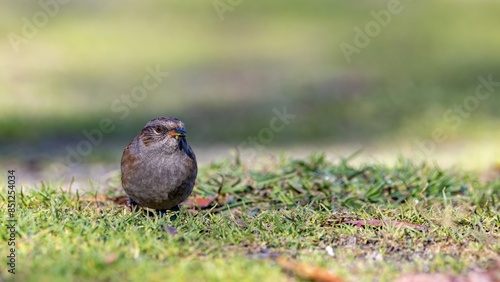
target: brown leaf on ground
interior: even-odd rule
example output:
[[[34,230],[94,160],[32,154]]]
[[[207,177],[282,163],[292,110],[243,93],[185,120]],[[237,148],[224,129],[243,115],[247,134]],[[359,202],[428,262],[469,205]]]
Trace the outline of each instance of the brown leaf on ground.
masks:
[[[369,226],[376,227],[386,225],[400,227],[404,227],[413,228],[422,231],[428,231],[429,227],[412,223],[400,221],[386,220],[365,220],[362,219],[358,220],[349,220],[343,221],[340,223],[351,224],[352,224],[358,227]]]
[[[485,183],[489,182],[494,181],[499,178],[500,178],[500,163],[497,163],[482,173],[480,179],[481,177],[482,182]]]
[[[103,195],[97,195],[93,197],[87,197],[78,199],[81,201],[88,202],[103,202],[107,201],[107,196]]]
[[[279,257],[274,260],[284,269],[300,277],[301,278],[306,279],[317,282],[343,282],[343,279],[333,274],[322,268],[302,263],[288,259],[282,256]]]
[[[120,205],[127,205],[128,200],[128,196],[120,196],[116,197],[107,197],[107,201],[108,200]]]
[[[406,275],[395,280],[395,282],[432,282],[436,281],[445,282],[500,282],[500,261],[497,261],[496,265],[494,265],[485,271],[479,270],[474,270],[468,273],[461,276],[453,275],[449,274],[435,273],[428,273],[414,274]]]
[[[107,265],[114,263],[117,259],[118,257],[119,256],[114,253],[111,253],[107,255],[104,259],[105,264],[109,264]]]
[[[205,198],[193,198],[181,203],[182,206],[186,206],[190,208],[200,208],[202,209],[207,208],[212,206],[214,202],[218,199],[219,195],[216,195],[211,197]]]
[[[219,187],[216,195],[212,196],[213,197],[201,198],[191,198],[179,205],[186,206],[189,208],[195,208],[202,209],[211,208],[217,205],[217,201],[221,195],[221,192],[224,185],[225,180],[223,176],[222,175],[222,180],[218,181]]]
[[[175,227],[171,226],[169,226],[166,225],[162,227],[171,235],[174,236],[178,235],[178,232]]]
[[[395,282],[432,282],[436,281],[445,282],[463,282],[467,281],[450,275],[438,273],[434,273],[436,274],[415,274],[407,275],[397,279]]]
[[[233,218],[233,222],[234,222],[240,227],[246,227],[246,226],[243,221],[244,220],[238,219],[240,218],[235,218],[234,220]]]

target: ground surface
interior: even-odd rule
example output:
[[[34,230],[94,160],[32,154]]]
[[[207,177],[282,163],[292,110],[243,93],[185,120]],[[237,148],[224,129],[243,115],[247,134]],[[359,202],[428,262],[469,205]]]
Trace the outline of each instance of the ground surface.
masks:
[[[17,260],[15,277],[8,273],[3,262],[1,278],[10,281],[76,281],[287,281],[300,280],[297,270],[305,266],[323,269],[348,281],[391,281],[408,273],[448,273],[465,276],[470,271],[487,269],[500,259],[500,179],[497,172],[481,182],[477,176],[402,160],[392,168],[375,164],[352,165],[346,160],[330,163],[320,154],[301,160],[291,160],[284,157],[262,165],[241,163],[236,159],[206,165],[201,168],[194,195],[175,219],[168,217],[149,217],[141,213],[131,213],[120,202],[121,191],[117,179],[109,184],[104,195],[63,191],[54,184],[23,192],[17,188],[15,215],[17,219],[16,250]],[[3,257],[9,252],[7,245],[8,234],[2,229],[0,251]],[[6,189],[2,189],[1,209],[6,211]],[[301,263],[288,270],[287,263]]]
[[[366,43],[356,44],[358,33],[386,13],[388,1],[268,1],[163,1],[1,1],[0,7],[0,90],[0,176],[2,212],[8,207],[6,170],[15,168],[17,188],[17,281],[132,280],[284,281],[298,279],[300,264],[322,268],[349,281],[390,281],[409,272],[446,272],[462,275],[493,265],[499,254],[499,182],[498,177],[500,125],[500,38],[498,34],[500,3],[496,1],[401,1],[402,12],[392,15]],[[187,204],[175,220],[129,213],[114,197],[122,196],[118,180],[121,151],[149,120],[162,115],[177,116],[185,122],[190,141],[202,165],[194,197],[211,199],[222,186],[216,205],[198,210]],[[141,87],[150,69],[158,69],[165,76],[140,99],[128,100],[136,87]],[[259,165],[245,157],[245,149],[265,155],[285,153],[303,161],[279,160]],[[285,110],[296,117],[270,134],[271,122]],[[1,229],[0,256],[8,255],[9,230]],[[227,157],[235,147],[242,153],[243,164],[234,160],[211,163]],[[347,58],[340,45],[355,44],[360,51]],[[476,90],[489,78],[489,96],[476,97]],[[213,6],[220,2],[235,6],[221,16]],[[68,166],[69,153],[80,149],[75,166]],[[319,157],[305,159],[312,152],[325,152],[332,164]],[[337,161],[361,149],[363,153],[345,163]],[[115,129],[102,131],[100,122],[112,120]],[[0,280],[11,279],[2,260]],[[11,40],[13,33],[24,39],[17,47]],[[257,138],[255,147],[240,146]],[[414,162],[396,161],[401,154]],[[445,166],[440,170],[420,162]],[[46,23],[42,17],[49,11]]]

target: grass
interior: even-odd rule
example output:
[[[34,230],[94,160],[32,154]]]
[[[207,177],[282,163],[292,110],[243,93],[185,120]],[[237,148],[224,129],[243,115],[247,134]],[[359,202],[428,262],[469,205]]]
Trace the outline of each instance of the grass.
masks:
[[[500,101],[496,91],[454,129],[442,114],[473,95],[480,76],[492,75],[494,81],[499,81],[500,61],[498,27],[499,2],[470,3],[447,0],[426,3],[402,1],[404,8],[349,64],[339,48],[340,42],[354,43],[354,27],[362,28],[373,19],[370,12],[387,8],[387,1],[244,1],[220,20],[211,1],[126,1],[116,3],[73,2],[61,6],[59,11],[16,55],[6,34],[23,32],[23,17],[30,18],[41,9],[39,3],[5,1],[0,4],[0,63],[6,71],[0,78],[0,162],[6,166],[24,162],[35,172],[67,156],[65,148],[85,139],[81,131],[96,129],[103,118],[110,118],[117,129],[106,135],[82,166],[102,161],[115,162],[126,143],[151,118],[162,115],[179,116],[186,124],[193,147],[204,148],[222,144],[232,148],[269,126],[273,109],[287,107],[297,118],[274,138],[271,147],[286,151],[292,147],[346,144],[362,147],[380,143],[393,148],[430,138],[437,128],[448,136],[429,158],[451,151],[445,158],[477,168],[483,153],[491,163],[496,161]],[[499,177],[483,181],[477,173],[466,173],[403,160],[393,166],[374,164],[355,165],[349,160],[329,164],[320,154],[304,160],[279,159],[267,164],[246,164],[237,159],[202,166],[194,197],[212,197],[220,189],[219,205],[205,211],[184,207],[177,220],[132,214],[113,202],[88,201],[96,195],[63,191],[60,184],[48,182],[40,187],[23,187],[18,190],[18,281],[96,280],[101,281],[130,280],[286,281],[292,276],[271,259],[275,254],[327,269],[352,281],[388,281],[408,272],[445,272],[462,273],[473,268],[486,268],[499,254]],[[141,102],[129,107],[130,114],[123,118],[110,105],[142,83],[146,66],[159,66],[170,75]],[[382,219],[404,221],[429,227],[427,232],[391,226],[356,227],[343,222],[353,219]],[[118,180],[106,192],[110,196],[122,195]],[[7,254],[6,233],[1,232],[0,255]],[[1,279],[12,280],[1,263]],[[334,252],[333,258],[324,249],[329,246]],[[0,207],[5,210],[5,189]]]
[[[417,272],[442,272],[463,273],[472,268],[485,268],[500,258],[500,177],[482,183],[477,176],[403,160],[393,167],[374,164],[352,166],[347,159],[334,164],[326,161],[324,155],[313,155],[306,160],[293,160],[285,157],[263,164],[245,164],[237,159],[218,162],[201,168],[194,195],[203,198],[213,196],[220,191],[216,206],[202,210],[185,206],[175,220],[168,217],[148,217],[141,213],[131,213],[113,202],[89,201],[97,195],[63,191],[56,185],[43,185],[35,189],[19,188],[17,196],[17,275],[12,276],[2,269],[3,279],[21,281],[279,281],[289,281],[293,274],[282,270],[271,258],[278,255],[326,269],[351,281],[390,281],[403,274]],[[357,227],[342,222],[352,219],[375,219],[394,220],[428,226],[428,231],[397,227],[387,224],[377,227]],[[0,254],[7,254],[6,234],[1,232]],[[123,195],[118,185],[108,190],[108,196]],[[6,193],[3,189],[0,209],[6,210]],[[324,249],[331,246],[334,256],[329,256]]]

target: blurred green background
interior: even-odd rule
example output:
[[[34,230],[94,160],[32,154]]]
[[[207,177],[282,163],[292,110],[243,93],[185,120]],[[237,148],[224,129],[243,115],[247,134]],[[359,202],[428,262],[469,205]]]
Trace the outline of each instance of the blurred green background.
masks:
[[[54,159],[65,159],[67,146],[73,147],[86,138],[81,131],[98,129],[101,119],[110,119],[115,127],[82,161],[83,166],[103,160],[116,168],[123,148],[148,120],[161,115],[176,116],[185,122],[190,142],[203,162],[217,159],[269,125],[274,108],[286,110],[297,117],[263,147],[278,151],[313,151],[346,148],[346,152],[362,149],[388,152],[391,156],[410,151],[418,142],[428,140],[437,128],[446,135],[427,156],[434,157],[447,149],[453,163],[459,152],[467,151],[465,161],[476,164],[474,158],[486,157],[488,162],[499,161],[500,113],[500,86],[456,127],[442,116],[475,93],[480,75],[500,82],[500,3],[496,1],[400,1],[401,13],[393,14],[385,26],[379,24],[374,36],[368,36],[370,42],[347,60],[340,47],[342,43],[355,46],[356,28],[363,30],[375,20],[372,14],[387,9],[389,1],[262,1],[130,1],[2,1],[0,5],[0,61],[2,72],[0,79],[0,149],[3,165],[26,163],[34,169],[40,169],[39,159],[49,163]],[[128,105],[129,115],[112,109],[113,102],[127,105],[120,99],[142,84],[148,67],[170,73],[142,101]]]

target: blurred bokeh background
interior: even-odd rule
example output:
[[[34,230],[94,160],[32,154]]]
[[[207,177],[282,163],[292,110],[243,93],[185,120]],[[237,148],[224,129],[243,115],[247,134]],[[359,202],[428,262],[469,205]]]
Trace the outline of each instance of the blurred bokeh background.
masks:
[[[189,140],[202,164],[229,156],[232,148],[244,149],[253,154],[252,146],[241,144],[254,137],[259,154],[285,153],[294,157],[324,150],[332,158],[346,157],[362,148],[359,159],[381,161],[395,159],[400,155],[462,166],[469,169],[484,169],[500,160],[500,35],[500,2],[491,0],[479,1],[352,1],[265,1],[261,0],[161,1],[102,0],[98,1],[58,0],[29,1],[22,0],[0,2],[0,43],[0,160],[3,168],[18,168],[21,180],[34,181],[76,177],[84,181],[116,171],[123,148],[148,120],[161,115],[176,116],[185,122]],[[286,107],[287,112],[296,117],[274,132],[270,122]],[[159,82],[140,94],[140,88],[152,70],[159,71]],[[482,83],[478,77],[495,81],[488,87],[483,87],[480,93],[490,93],[477,99],[476,90]],[[79,160],[68,165],[68,151],[80,149]],[[103,120],[110,122],[113,129],[103,132],[99,126]],[[84,145],[91,141],[84,130],[99,140],[89,149]]]

